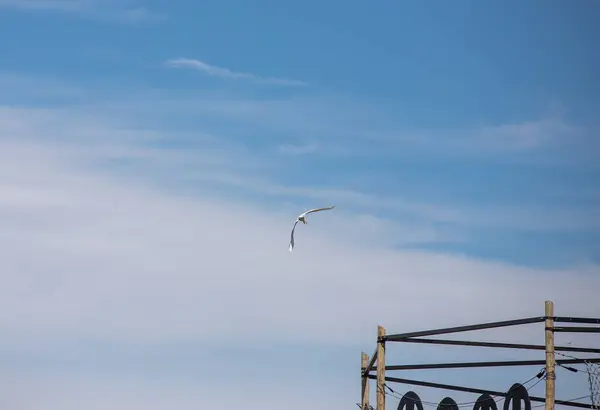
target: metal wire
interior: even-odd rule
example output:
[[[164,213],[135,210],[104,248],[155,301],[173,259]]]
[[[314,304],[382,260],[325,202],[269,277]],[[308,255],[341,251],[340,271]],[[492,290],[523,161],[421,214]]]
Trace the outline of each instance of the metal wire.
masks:
[[[523,386],[529,391],[543,380],[545,380],[545,368],[544,368],[534,376],[524,382],[520,383]],[[389,390],[389,392],[384,393],[399,400],[403,399],[400,395],[385,383],[383,387]],[[478,401],[471,401],[469,402],[457,403],[457,407],[461,408],[473,406]],[[420,400],[422,404],[438,408],[439,404],[429,401]],[[493,401],[497,403],[506,398],[503,396],[498,396],[492,395],[491,397]],[[536,379],[537,378],[536,382],[528,387],[526,385],[530,382]]]
[[[572,372],[582,372],[587,374],[588,381],[590,393],[591,407],[592,409],[599,410],[600,408],[600,364],[588,361],[584,361],[584,363],[586,370],[576,368],[569,366],[561,365],[560,363],[556,363],[560,366]],[[577,359],[576,357],[562,353],[556,352],[555,353],[561,356],[570,358]]]
[[[592,404],[592,408],[597,410],[600,409],[600,365],[596,363],[584,362],[587,370],[589,385],[591,400]]]

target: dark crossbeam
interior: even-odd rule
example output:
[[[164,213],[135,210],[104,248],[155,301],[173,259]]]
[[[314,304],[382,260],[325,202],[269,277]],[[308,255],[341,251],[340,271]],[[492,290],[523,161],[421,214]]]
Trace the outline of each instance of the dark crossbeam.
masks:
[[[555,327],[551,329],[555,332],[576,333],[600,333],[600,327]]]
[[[543,345],[516,344],[512,343],[486,342],[439,339],[411,338],[400,340],[397,342],[408,343],[437,344],[442,345],[470,346],[479,347],[502,348],[513,349],[536,350],[545,350],[545,346]],[[555,351],[590,353],[596,353],[600,354],[600,349],[562,346],[555,347]]]
[[[555,317],[553,318],[555,322],[568,323],[593,324],[600,324],[600,318],[592,318],[570,317]]]
[[[410,338],[436,335],[471,331],[513,326],[542,322],[546,319],[543,317],[536,317],[488,323],[455,327],[445,328],[430,330],[388,335],[383,338],[386,341],[402,341],[407,338]]]
[[[385,370],[412,370],[435,369],[466,368],[491,367],[527,366],[542,366],[546,364],[545,360],[528,360],[526,361],[499,361],[477,362],[465,362],[445,363],[396,365],[389,365],[385,366]],[[589,358],[587,359],[572,359],[556,360],[556,364],[579,364],[587,362],[596,363],[600,363],[600,358]],[[376,370],[375,366],[372,370]]]

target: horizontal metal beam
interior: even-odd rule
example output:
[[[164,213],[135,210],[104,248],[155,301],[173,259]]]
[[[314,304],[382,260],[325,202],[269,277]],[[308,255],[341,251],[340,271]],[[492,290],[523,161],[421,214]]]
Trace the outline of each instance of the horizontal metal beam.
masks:
[[[389,365],[385,366],[385,370],[412,370],[435,369],[466,368],[495,367],[524,366],[542,366],[546,364],[545,360],[529,360],[527,361],[499,361],[477,362],[465,362],[445,363],[398,365]],[[590,358],[588,359],[572,359],[556,360],[556,364],[575,364],[589,362],[596,363],[600,363],[600,358]]]
[[[564,323],[566,322],[571,323],[592,324],[600,324],[600,318],[591,318],[571,317],[555,317],[553,318],[555,322],[560,322]]]
[[[555,332],[576,333],[600,333],[600,327],[553,327],[555,328],[550,328]]]
[[[507,393],[467,387],[429,382],[407,379],[392,377],[385,377],[385,381],[427,387],[471,393],[478,394],[488,394],[492,396],[496,396],[507,397]],[[561,400],[555,400],[555,404],[558,404],[566,406],[582,408],[591,408],[590,404],[581,403]],[[534,396],[529,396],[530,401],[545,403],[545,398]],[[369,379],[376,379],[377,376],[369,375]]]
[[[511,320],[472,325],[437,329],[431,330],[397,334],[389,335],[381,338],[385,341],[402,341],[407,338],[419,337],[462,332],[495,328],[514,326],[535,323],[541,322],[546,319],[543,317],[533,317],[530,318]]]
[[[437,339],[412,338],[406,338],[397,342],[408,343],[437,344],[442,345],[470,346],[479,347],[502,348],[513,349],[536,350],[546,350],[544,345],[517,344],[509,343],[488,342],[468,341],[457,340]],[[577,352],[586,353],[596,353],[600,354],[600,349],[562,346],[556,346],[555,351]]]

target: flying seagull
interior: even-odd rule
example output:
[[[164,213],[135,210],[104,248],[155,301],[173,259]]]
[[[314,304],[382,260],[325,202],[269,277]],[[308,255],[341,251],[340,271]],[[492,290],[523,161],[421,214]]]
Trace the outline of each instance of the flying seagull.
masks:
[[[292,252],[294,247],[294,233],[296,226],[298,222],[302,222],[303,224],[307,224],[306,217],[308,214],[321,211],[334,209],[333,208],[336,206],[329,206],[331,207],[318,208],[309,210],[305,212],[298,216],[293,226],[293,228],[291,232],[291,239],[289,245],[289,251]]]

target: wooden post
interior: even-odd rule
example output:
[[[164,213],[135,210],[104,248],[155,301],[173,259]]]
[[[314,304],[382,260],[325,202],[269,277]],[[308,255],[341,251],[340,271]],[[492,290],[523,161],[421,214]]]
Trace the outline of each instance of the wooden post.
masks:
[[[386,332],[385,328],[381,326],[378,326],[378,334],[377,357],[377,410],[385,410],[385,341],[379,340],[380,338],[385,336]]]
[[[361,358],[361,379],[362,391],[361,398],[362,396],[361,405],[361,410],[369,410],[369,400],[370,396],[369,385],[369,380],[364,372],[369,364],[369,355],[363,352],[362,351]]]
[[[545,403],[545,410],[554,410],[555,400],[555,381],[556,377],[555,368],[554,333],[553,331],[554,325],[554,305],[552,301],[545,301],[545,314],[546,318],[545,323],[545,344],[546,366],[546,380]]]

